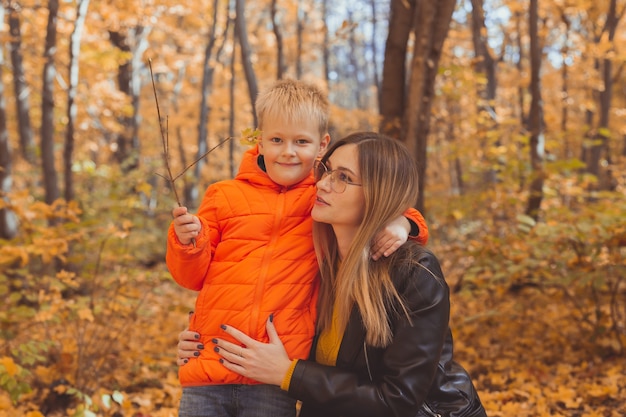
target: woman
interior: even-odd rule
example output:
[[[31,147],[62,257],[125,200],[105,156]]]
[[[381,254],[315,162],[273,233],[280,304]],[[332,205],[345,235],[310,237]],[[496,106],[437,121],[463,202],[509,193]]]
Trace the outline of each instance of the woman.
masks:
[[[226,323],[221,329],[242,343],[236,344],[213,338],[214,350],[222,356],[222,363],[228,369],[263,383],[278,385],[302,402],[300,417],[330,416],[487,416],[467,372],[452,359],[452,338],[448,324],[450,307],[449,292],[436,256],[414,242],[407,242],[391,256],[375,261],[369,256],[371,240],[380,226],[403,213],[416,200],[417,174],[415,164],[406,148],[397,141],[376,133],[355,133],[335,143],[316,167],[317,197],[312,213],[314,224],[313,234],[321,279],[316,340],[309,360],[289,360],[269,316],[267,324],[270,343],[257,342]]]

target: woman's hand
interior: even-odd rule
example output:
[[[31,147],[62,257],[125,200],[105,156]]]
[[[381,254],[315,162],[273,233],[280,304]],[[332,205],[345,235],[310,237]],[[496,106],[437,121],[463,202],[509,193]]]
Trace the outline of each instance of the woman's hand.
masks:
[[[291,362],[273,324],[272,314],[265,324],[269,338],[269,343],[258,342],[240,331],[230,326],[222,325],[222,329],[246,347],[220,339],[213,339],[214,349],[222,358],[223,365],[228,369],[241,375],[263,383],[280,386],[289,369]]]
[[[187,329],[181,332],[180,332],[178,337],[179,341],[177,347],[177,365],[182,366],[188,362],[190,358],[194,358],[200,355],[200,350],[204,349],[204,345],[199,342],[200,334]]]

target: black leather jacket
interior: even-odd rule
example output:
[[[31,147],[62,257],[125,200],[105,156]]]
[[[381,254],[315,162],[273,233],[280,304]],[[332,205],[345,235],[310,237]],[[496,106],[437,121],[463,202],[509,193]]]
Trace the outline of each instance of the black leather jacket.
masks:
[[[353,310],[340,347],[335,367],[321,365],[312,360],[298,362],[290,382],[289,394],[302,401],[300,417],[368,417],[406,417],[427,416],[464,417],[487,416],[468,374],[462,367],[453,361],[452,335],[448,325],[450,307],[449,300],[449,289],[443,278],[438,259],[430,252],[421,248],[419,255],[419,265],[393,267],[392,279],[399,293],[406,302],[412,321],[412,326],[403,313],[391,318],[393,341],[385,348],[375,348],[365,343],[365,332],[357,307]]]

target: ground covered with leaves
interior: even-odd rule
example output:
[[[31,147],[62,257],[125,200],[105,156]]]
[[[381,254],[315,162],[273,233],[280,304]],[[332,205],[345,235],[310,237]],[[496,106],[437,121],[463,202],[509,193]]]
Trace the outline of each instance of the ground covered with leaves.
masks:
[[[464,221],[454,216],[442,223],[431,219],[431,249],[439,256],[452,292],[452,325],[457,360],[469,370],[490,417],[571,416],[626,416],[626,366],[624,362],[626,338],[626,225],[623,220],[624,202],[568,215],[559,212],[537,224],[524,217],[517,218],[517,227],[502,228],[497,224]],[[72,222],[79,210],[75,206],[46,208],[40,205],[30,209],[43,211],[31,217],[45,218],[49,210],[67,213],[67,222],[55,226],[31,224],[31,241],[0,246],[0,295],[4,304],[0,316],[0,417],[40,416],[175,417],[181,392],[174,360],[178,333],[184,328],[196,294],[175,285],[163,263],[164,227],[169,217],[131,215],[135,222],[84,221],[76,228]],[[75,268],[58,268],[54,261],[59,258]]]

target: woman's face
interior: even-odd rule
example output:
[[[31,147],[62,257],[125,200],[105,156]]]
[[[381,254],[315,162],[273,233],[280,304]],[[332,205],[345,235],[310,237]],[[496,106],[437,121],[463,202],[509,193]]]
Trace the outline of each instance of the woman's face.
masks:
[[[347,144],[336,149],[328,159],[325,165],[329,171],[317,182],[317,197],[312,210],[312,218],[316,221],[332,225],[335,231],[344,230],[355,233],[362,221],[365,209],[365,201],[358,161],[358,150],[355,144]],[[346,187],[344,191],[339,193],[334,190]]]

